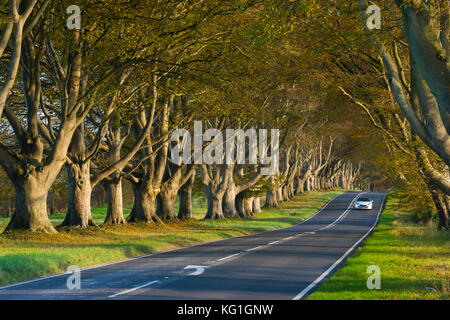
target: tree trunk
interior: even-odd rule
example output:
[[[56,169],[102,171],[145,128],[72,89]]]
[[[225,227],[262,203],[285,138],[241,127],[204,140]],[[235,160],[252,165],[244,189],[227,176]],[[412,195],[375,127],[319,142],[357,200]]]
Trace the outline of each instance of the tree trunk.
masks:
[[[295,195],[295,186],[293,178],[289,183],[288,187],[288,191],[289,199],[292,199]]]
[[[107,181],[103,184],[107,192],[107,200],[108,208],[106,217],[104,223],[107,224],[125,224],[126,222],[123,213],[123,202],[122,183],[122,179],[119,173],[119,177],[116,176],[112,179]]]
[[[54,194],[54,190],[51,190],[49,193],[49,215],[53,215],[55,212],[55,203]]]
[[[439,219],[438,226],[438,230],[442,230],[443,229],[448,230],[449,228],[449,218],[448,205],[444,202],[446,202],[446,196],[442,194],[438,191],[436,190],[432,190],[431,194],[432,194],[433,201],[437,210]]]
[[[276,189],[276,194],[278,203],[279,202],[284,202],[283,196],[283,192],[282,189],[284,189],[280,186],[279,185]]]
[[[184,184],[188,183],[191,179],[195,172],[192,166],[187,172],[183,173],[183,167],[179,167],[171,166],[169,163],[165,173],[165,181],[161,185],[160,191],[157,200],[157,215],[161,218],[165,220],[177,220],[177,215],[175,211],[175,205],[177,194]]]
[[[305,190],[304,191],[304,187],[305,181],[301,178],[296,178],[296,182],[295,195],[303,194]]]
[[[260,202],[260,197],[258,196],[254,198],[253,203],[253,208],[254,214],[260,213],[262,212]]]
[[[287,184],[282,187],[282,191],[283,201],[288,201],[290,200],[289,193],[289,186]]]
[[[224,195],[222,202],[223,211],[224,215],[230,218],[234,218],[238,217],[238,213],[236,209],[236,186],[233,180],[231,178],[226,189]]]
[[[235,204],[237,212],[239,217],[244,218],[248,217],[247,216],[247,213],[244,206],[244,199],[241,193],[236,196],[236,200]]]
[[[306,191],[311,191],[311,177],[309,177],[306,181],[306,187],[305,185]]]
[[[195,178],[195,174],[192,174],[191,178],[182,186],[178,192],[179,198],[179,202],[178,219],[182,219],[186,220],[188,219],[192,219],[193,215],[192,214],[192,192],[194,184]]]
[[[318,181],[319,183],[319,179],[316,175],[313,179],[313,190],[318,190],[320,189],[319,185]]]
[[[247,197],[243,199],[244,208],[246,216],[252,216],[254,215],[253,204],[254,197]]]
[[[269,190],[266,194],[266,198],[264,207],[278,207],[278,200],[276,196],[276,189],[271,189],[273,190]]]
[[[5,230],[6,231],[24,229],[32,231],[40,231],[48,233],[56,233],[56,230],[49,221],[47,213],[47,198],[48,190],[32,176],[30,176],[24,181],[14,181],[15,193],[15,209],[11,219]]]
[[[208,208],[207,213],[204,219],[219,219],[224,218],[222,207],[222,199],[223,195],[211,192],[209,188],[205,186],[204,188],[207,201]]]
[[[11,198],[8,205],[8,209],[7,216],[8,218],[12,217],[13,212],[15,207],[14,202]]]
[[[166,220],[177,220],[177,216],[175,212],[176,191],[163,191],[162,189],[157,198],[157,211],[156,209],[157,214],[161,219]]]
[[[162,222],[156,214],[156,199],[158,192],[151,187],[150,182],[145,181],[138,183],[132,183],[134,194],[134,204],[131,212],[127,219],[127,222]]]
[[[90,179],[90,161],[85,162],[66,164],[68,175],[68,185],[69,197],[68,210],[65,219],[61,225],[62,226],[75,226],[83,228],[90,226],[96,226],[96,225],[92,218],[91,211],[91,195],[92,191]]]

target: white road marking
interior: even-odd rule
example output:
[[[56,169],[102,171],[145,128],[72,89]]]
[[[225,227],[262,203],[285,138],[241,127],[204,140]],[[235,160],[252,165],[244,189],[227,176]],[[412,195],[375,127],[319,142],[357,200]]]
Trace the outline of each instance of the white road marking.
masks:
[[[228,259],[229,259],[240,254],[241,253],[238,253],[228,256],[225,257],[217,260],[218,261],[222,261]]]
[[[183,270],[195,269],[195,271],[189,274],[189,276],[193,276],[200,275],[204,272],[207,267],[208,269],[208,266],[191,265],[187,265]]]
[[[274,241],[269,243],[268,245],[272,245],[280,243],[279,239],[278,241]]]
[[[108,296],[108,298],[112,298],[125,294],[132,292],[137,290],[151,285],[155,283],[159,282],[159,280],[157,280],[149,282],[137,287],[123,291],[113,295]]]
[[[161,251],[122,260],[105,263],[81,269],[82,272],[85,271],[104,267],[132,261],[153,256],[185,249],[204,245],[229,240],[229,238],[225,239],[222,239],[205,242],[187,246],[183,247],[176,248],[171,250]],[[67,272],[56,274],[35,279],[25,281],[13,284],[0,287],[0,290],[8,289],[14,287],[20,286],[44,280],[60,277],[67,275]],[[276,230],[276,231],[288,229],[302,224],[308,221],[313,218],[319,214],[332,202],[339,197],[345,194],[345,192],[335,197],[327,202],[321,209],[311,216],[304,220],[294,225],[279,229]],[[236,239],[248,237],[248,235],[243,236],[233,237],[233,239]],[[271,230],[266,232],[272,232]]]
[[[353,206],[355,199],[363,194],[368,193],[366,192],[362,192],[364,193],[359,193],[354,197],[345,211],[334,221],[332,223],[317,230],[316,231],[324,230],[329,228],[333,227],[347,216]]]
[[[262,245],[260,246],[259,246],[249,249],[246,250],[247,252],[256,250],[266,247]]]
[[[303,297],[321,281],[336,268],[336,266],[340,264],[354,249],[357,246],[369,235],[376,226],[379,220],[380,214],[385,200],[385,196],[384,195],[377,216],[376,220],[374,224],[364,236],[363,236],[349,249],[334,263],[324,272],[316,279],[309,285],[297,295],[292,299],[294,300],[299,300]]]

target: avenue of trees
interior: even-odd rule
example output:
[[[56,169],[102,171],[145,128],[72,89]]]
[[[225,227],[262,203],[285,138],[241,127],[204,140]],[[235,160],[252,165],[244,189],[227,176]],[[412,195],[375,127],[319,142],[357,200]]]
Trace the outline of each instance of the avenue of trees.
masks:
[[[60,226],[85,228],[96,225],[90,214],[97,190],[103,190],[108,208],[104,224],[152,222],[192,218],[192,199],[195,185],[202,186],[207,207],[204,219],[243,218],[258,214],[263,206],[274,207],[306,191],[339,188],[364,191],[397,189],[416,211],[418,219],[430,219],[437,211],[440,229],[448,229],[450,206],[450,177],[449,54],[448,49],[449,9],[446,1],[378,1],[382,11],[382,29],[365,30],[366,1],[246,0],[150,0],[128,1],[1,0],[0,68],[0,150],[2,211],[11,217],[5,231],[24,229],[33,231],[58,232],[47,217],[54,211],[55,198],[66,198],[66,217]],[[194,136],[195,123],[201,123],[204,130],[267,130],[270,154],[279,151],[279,168],[273,175],[261,174],[267,163],[253,163],[249,149],[254,145],[250,138],[245,139],[244,162],[226,162],[218,150],[226,146],[237,152],[237,140],[217,142],[217,137],[204,137],[203,151],[219,161],[196,163],[194,154],[188,163],[174,163],[171,150],[181,142],[172,140],[174,132],[182,129]],[[81,9],[81,29],[67,28],[68,7],[75,4]],[[123,207],[128,200],[133,203],[131,213],[125,218]],[[130,199],[124,199],[124,186],[131,186]],[[270,129],[279,129],[279,147]]]

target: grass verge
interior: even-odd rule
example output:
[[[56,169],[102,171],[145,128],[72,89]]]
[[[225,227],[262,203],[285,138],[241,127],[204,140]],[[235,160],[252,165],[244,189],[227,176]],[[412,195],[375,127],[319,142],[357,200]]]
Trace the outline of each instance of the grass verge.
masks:
[[[378,299],[389,300],[434,299],[450,299],[450,232],[437,232],[435,225],[418,225],[412,223],[411,214],[404,208],[392,192],[388,197],[386,207],[381,216],[380,222],[375,231],[365,242],[364,246],[359,248],[331,278],[320,286],[308,299],[313,300],[353,300],[357,299],[372,300]],[[381,271],[381,290],[368,290],[366,283],[369,275],[366,268],[371,265],[377,265]]]
[[[81,268],[123,259],[139,255],[215,240],[261,232],[286,227],[297,223],[309,217],[328,201],[343,192],[339,191],[331,192],[310,192],[296,197],[291,201],[282,204],[279,208],[265,209],[261,213],[254,217],[246,219],[203,221],[197,220],[174,222],[163,225],[140,223],[106,227],[82,229],[73,228],[69,230],[65,229],[57,234],[52,234],[21,232],[6,233],[0,236],[0,286],[65,271],[69,265],[77,265]],[[202,199],[196,199],[193,210],[195,219],[203,218],[206,209],[205,204]],[[94,220],[99,224],[103,222],[106,211],[105,207],[93,210]],[[63,220],[64,214],[54,214],[50,219],[55,226]],[[8,219],[0,218],[0,233],[6,227]]]

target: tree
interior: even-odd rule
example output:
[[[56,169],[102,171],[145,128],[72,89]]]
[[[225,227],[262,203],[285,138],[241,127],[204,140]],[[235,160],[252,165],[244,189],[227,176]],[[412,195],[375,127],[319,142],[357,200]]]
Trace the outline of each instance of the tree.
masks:
[[[0,40],[0,58],[3,58],[5,51],[8,48],[9,42],[12,49],[9,60],[9,67],[7,73],[4,77],[4,82],[1,86],[0,91],[0,117],[1,117],[11,90],[14,84],[19,68],[21,58],[23,38],[29,34],[44,12],[47,6],[50,1],[39,1],[35,0],[31,1],[9,0],[9,12],[6,18],[6,22]]]
[[[16,189],[16,209],[6,230],[25,229],[36,231],[55,232],[47,217],[47,194],[67,159],[66,156],[77,128],[83,124],[85,118],[95,104],[98,90],[114,74],[127,65],[127,54],[115,54],[111,49],[106,57],[97,61],[98,54],[110,39],[105,28],[95,28],[99,12],[93,9],[90,16],[85,14],[87,29],[71,31],[54,19],[55,16],[64,16],[57,8],[51,8],[52,14],[45,14],[24,37],[21,56],[22,74],[22,94],[25,101],[23,106],[5,106],[4,115],[13,130],[17,145],[0,143],[0,162]],[[21,117],[21,109],[27,116]],[[113,38],[118,34],[109,34]],[[90,26],[90,18],[94,20]]]
[[[428,5],[423,0],[414,0],[410,1],[394,0],[402,15],[403,25],[402,29],[407,42],[410,59],[409,66],[411,74],[411,90],[417,94],[417,104],[420,109],[414,109],[405,91],[402,73],[388,49],[381,43],[375,42],[377,49],[381,51],[382,60],[385,67],[390,87],[397,104],[414,130],[421,140],[441,157],[446,164],[450,166],[450,122],[449,91],[450,65],[448,50],[448,42],[449,24],[448,5],[445,1],[442,5],[433,2]],[[365,11],[368,5],[367,0],[359,0],[360,8]],[[431,15],[434,9],[436,15]]]

